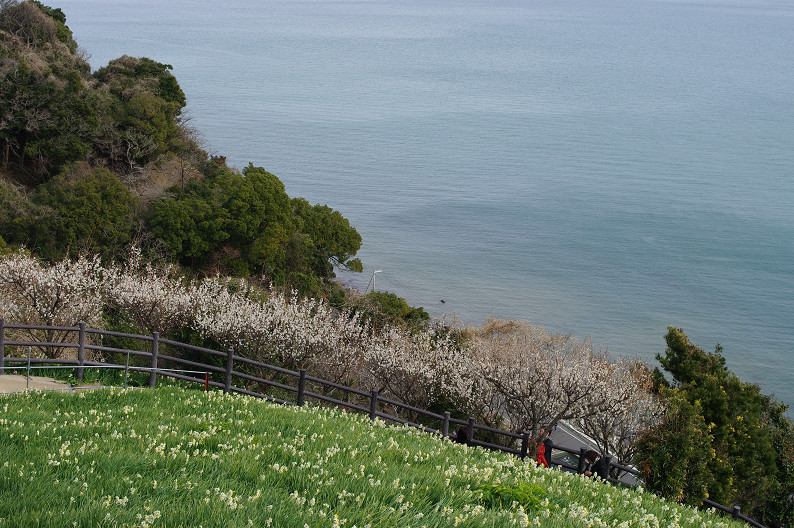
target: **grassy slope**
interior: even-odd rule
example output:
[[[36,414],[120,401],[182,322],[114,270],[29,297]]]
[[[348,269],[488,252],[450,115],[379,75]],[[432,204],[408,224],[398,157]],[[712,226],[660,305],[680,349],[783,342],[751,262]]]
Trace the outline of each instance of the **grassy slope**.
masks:
[[[653,496],[538,467],[513,457],[450,443],[416,431],[371,423],[366,417],[331,410],[278,406],[250,398],[167,387],[147,390],[104,390],[76,393],[27,393],[0,398],[0,526],[169,526],[386,527],[497,526],[739,526],[730,521],[663,501]],[[515,484],[532,481],[545,491],[542,504],[526,511],[512,504],[488,505],[478,489],[485,483]]]

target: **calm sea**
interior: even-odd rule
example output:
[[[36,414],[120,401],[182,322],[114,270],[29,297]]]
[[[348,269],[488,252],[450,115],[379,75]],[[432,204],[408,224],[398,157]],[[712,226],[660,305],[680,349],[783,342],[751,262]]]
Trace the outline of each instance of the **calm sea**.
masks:
[[[377,268],[376,288],[393,291],[436,316],[454,312],[467,323],[480,324],[485,317],[518,318],[582,337],[591,334],[596,344],[616,355],[640,356],[653,365],[668,325],[681,326],[695,343],[708,350],[721,342],[730,369],[794,405],[794,1],[772,0],[552,0],[340,0],[194,1],[54,0],[96,69],[124,53],[169,63],[188,97],[191,124],[203,132],[208,150],[243,168],[250,161],[280,176],[289,194],[338,208],[362,233],[365,274],[340,277],[363,290]]]

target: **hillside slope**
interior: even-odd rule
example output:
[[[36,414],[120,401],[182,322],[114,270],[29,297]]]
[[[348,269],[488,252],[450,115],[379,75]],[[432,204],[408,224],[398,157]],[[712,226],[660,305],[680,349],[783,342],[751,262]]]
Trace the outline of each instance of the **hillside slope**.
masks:
[[[166,387],[148,390],[104,390],[77,394],[29,393],[3,397],[0,436],[0,525],[17,526],[205,526],[354,527],[530,526],[570,527],[739,526],[708,513],[667,502],[641,491],[621,489],[591,479],[536,467],[534,462],[451,443],[417,431],[370,422],[367,417],[325,409],[279,406],[250,398]]]

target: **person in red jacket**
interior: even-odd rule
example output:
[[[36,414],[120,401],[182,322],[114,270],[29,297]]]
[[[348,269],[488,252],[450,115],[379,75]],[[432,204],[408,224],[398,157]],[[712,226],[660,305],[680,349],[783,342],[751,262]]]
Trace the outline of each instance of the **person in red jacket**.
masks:
[[[536,457],[538,465],[545,467],[549,467],[546,457],[546,451],[545,444],[541,443],[538,449]]]

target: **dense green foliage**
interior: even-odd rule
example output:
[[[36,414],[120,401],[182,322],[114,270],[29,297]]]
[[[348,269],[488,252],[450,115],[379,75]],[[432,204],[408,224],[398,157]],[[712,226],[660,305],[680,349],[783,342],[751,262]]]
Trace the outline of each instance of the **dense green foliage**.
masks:
[[[35,184],[45,180],[63,163],[86,158],[91,153],[101,95],[91,88],[88,75],[90,67],[79,53],[61,11],[40,7],[39,3],[2,0],[0,4],[0,119],[0,167],[14,170],[26,184]]]
[[[539,526],[561,528],[588,526],[619,526],[624,528],[681,527],[739,527],[735,521],[662,500],[648,493],[617,487],[588,478],[539,467],[531,460],[454,443],[417,430],[371,422],[365,414],[354,415],[331,409],[281,406],[247,397],[171,387],[142,390],[99,390],[78,393],[25,393],[0,397],[3,413],[0,423],[0,525],[13,526],[110,526],[348,527],[492,527]]]
[[[253,274],[264,275],[279,284],[299,283],[307,277],[325,279],[333,277],[333,264],[360,269],[360,262],[350,259],[360,247],[361,237],[339,213],[326,206],[310,206],[304,199],[290,199],[277,176],[250,164],[240,175],[221,166],[204,179],[192,182],[184,189],[173,189],[170,195],[151,204],[145,223],[152,233],[165,244],[181,264],[197,269],[224,269],[243,276]]]
[[[136,170],[176,147],[181,134],[179,117],[186,103],[185,96],[170,71],[171,67],[145,58],[120,57],[90,76],[90,66],[79,51],[61,9],[52,9],[35,2],[4,0],[0,6],[0,74],[0,142],[2,167],[19,175],[24,183],[34,185],[46,180],[58,172],[65,162],[85,160],[107,165],[122,173]]]
[[[98,90],[105,95],[102,113],[106,118],[102,123],[101,136],[97,138],[96,147],[116,171],[131,172],[138,167],[155,160],[175,147],[181,135],[179,117],[187,99],[170,71],[172,67],[148,59],[124,56],[114,60],[96,72],[93,77],[99,81]]]
[[[665,355],[657,355],[660,364],[672,378],[672,387],[657,370],[657,380],[662,391],[670,394],[670,406],[664,421],[640,440],[640,464],[653,476],[649,478],[648,487],[669,497],[695,503],[705,497],[723,504],[740,504],[746,513],[772,520],[794,521],[794,505],[787,497],[794,488],[792,454],[791,446],[794,441],[794,426],[785,416],[786,406],[760,393],[758,386],[743,382],[727,368],[719,344],[712,354],[692,344],[682,330],[670,326],[666,335],[667,349]]]
[[[19,234],[26,232],[30,236],[26,241],[32,246],[41,248],[43,257],[56,258],[66,253],[74,256],[87,250],[112,256],[118,254],[130,240],[134,225],[134,217],[136,202],[129,190],[106,168],[90,168],[82,163],[64,168],[62,173],[36,188],[31,201],[39,213],[35,221]]]
[[[355,305],[356,309],[362,312],[375,324],[382,324],[397,321],[401,321],[409,326],[416,325],[420,326],[430,318],[428,313],[421,307],[418,308],[409,306],[404,299],[391,292],[385,291],[371,291],[360,298]]]
[[[266,282],[297,289],[303,295],[323,296],[340,306],[345,301],[342,287],[330,281],[337,267],[361,272],[362,264],[355,256],[361,245],[361,236],[339,212],[326,205],[311,205],[305,199],[288,197],[280,179],[262,168],[250,165],[241,172],[227,166],[224,157],[209,157],[194,139],[195,133],[186,127],[181,114],[187,100],[169,66],[146,58],[123,56],[92,72],[73,37],[63,12],[32,1],[0,0],[0,240],[3,245],[24,245],[39,256],[52,260],[90,250],[112,259],[133,240],[157,257],[176,260],[191,274],[263,275]]]
[[[530,511],[538,508],[541,504],[541,498],[547,494],[539,486],[520,481],[518,484],[512,485],[488,483],[480,487],[482,494],[482,502],[492,507],[505,507],[514,503],[522,506],[525,510]]]
[[[711,445],[712,438],[709,434],[709,427],[704,423],[700,402],[690,403],[682,395],[675,391],[667,391],[668,405],[663,421],[645,434],[639,439],[637,456],[646,487],[667,498],[693,505],[699,505],[702,499],[708,497],[708,486],[713,480],[707,467],[714,454]]]

